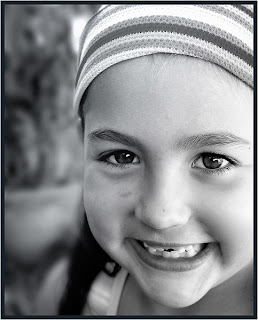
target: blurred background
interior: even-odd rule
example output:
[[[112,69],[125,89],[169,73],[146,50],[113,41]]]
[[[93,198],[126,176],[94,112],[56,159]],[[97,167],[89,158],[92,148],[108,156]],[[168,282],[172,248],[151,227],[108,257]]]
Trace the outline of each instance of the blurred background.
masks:
[[[79,38],[84,25],[98,9],[99,5],[64,4],[60,5],[4,4],[5,25],[5,93],[4,117],[5,167],[5,253],[4,257],[5,315],[35,315],[35,299],[46,278],[60,260],[68,256],[78,233],[82,210],[82,147],[76,126],[76,118],[72,109],[73,91]]]

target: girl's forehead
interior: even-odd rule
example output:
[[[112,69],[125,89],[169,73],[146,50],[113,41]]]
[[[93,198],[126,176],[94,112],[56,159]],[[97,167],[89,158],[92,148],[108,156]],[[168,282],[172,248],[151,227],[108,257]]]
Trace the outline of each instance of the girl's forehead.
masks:
[[[175,131],[196,134],[209,131],[230,131],[234,134],[240,135],[249,140],[252,133],[253,116],[252,111],[253,93],[251,88],[224,70],[208,62],[190,57],[178,57],[166,55],[158,55],[151,57],[143,57],[122,62],[107,69],[95,79],[89,89],[85,104],[85,126],[94,129],[98,127],[109,127],[121,131],[133,131],[140,136],[151,132],[157,134],[161,131],[171,131],[169,135],[173,135]],[[171,128],[173,125],[174,132]]]
[[[148,78],[148,81],[153,81],[153,86],[158,85],[159,81],[171,79],[171,81],[177,78],[177,74],[184,75],[185,80],[194,78],[200,82],[209,82],[214,88],[220,88],[221,85],[225,85],[230,86],[234,91],[234,88],[247,88],[242,90],[252,91],[252,89],[233,75],[218,65],[196,58],[187,56],[167,54],[155,54],[153,55],[145,56],[124,61],[116,64],[107,69],[94,79],[91,87],[97,86],[106,87],[106,83],[110,84],[120,82],[128,77],[137,79],[137,83],[143,79]],[[121,84],[127,85],[127,81],[123,81]]]
[[[204,96],[206,100],[213,99],[215,94],[217,97],[224,96],[225,92],[230,96],[240,99],[247,98],[252,99],[253,90],[248,86],[233,75],[219,66],[209,62],[196,58],[181,55],[163,54],[155,54],[141,57],[121,62],[112,66],[100,74],[93,82],[88,90],[86,102],[87,110],[90,106],[91,102],[101,96],[111,96],[110,98],[114,100],[120,96],[120,93],[124,97],[124,91],[134,93],[147,99],[149,94],[157,96],[161,93],[166,96],[173,93],[174,99],[181,97],[182,99],[187,97],[192,94],[197,98]],[[93,101],[94,109],[97,104]],[[197,89],[198,95],[196,93]]]

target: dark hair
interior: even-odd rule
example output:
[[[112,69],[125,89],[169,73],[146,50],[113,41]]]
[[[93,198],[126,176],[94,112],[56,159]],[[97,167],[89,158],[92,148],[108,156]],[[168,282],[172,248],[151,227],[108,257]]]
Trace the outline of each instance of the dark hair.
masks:
[[[85,212],[83,212],[84,217],[82,227],[78,238],[73,250],[72,249],[68,270],[68,279],[67,284],[59,305],[58,312],[59,315],[80,315],[84,306],[92,283],[98,274],[102,271],[106,272],[110,276],[115,276],[121,267],[115,263],[114,269],[109,270],[106,266],[107,262],[114,262],[99,245],[92,234],[87,220]],[[79,114],[81,121],[82,131],[84,131],[84,112],[83,107],[87,94],[87,90],[82,98],[79,110]]]
[[[81,128],[83,133],[84,133],[85,123],[84,116],[85,116],[84,114],[85,110],[84,106],[88,92],[89,88],[91,85],[86,89],[86,90],[81,99],[81,100],[78,111],[78,115],[81,121]]]
[[[93,281],[99,273],[99,272],[104,271],[110,276],[115,276],[120,268],[116,263],[115,268],[111,270],[106,269],[107,262],[114,262],[99,245],[91,233],[85,213],[84,214],[84,222],[80,234],[71,254],[69,267],[68,270],[68,279],[67,284],[59,305],[58,312],[59,315],[79,315],[82,311],[86,301],[89,290]]]

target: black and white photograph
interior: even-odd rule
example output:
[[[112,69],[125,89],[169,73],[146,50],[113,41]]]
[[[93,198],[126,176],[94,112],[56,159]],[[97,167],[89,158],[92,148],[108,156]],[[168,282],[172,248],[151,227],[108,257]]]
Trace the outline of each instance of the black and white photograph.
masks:
[[[257,318],[256,238],[256,83],[257,1],[84,1],[63,1],[1,1],[2,69],[2,295],[1,318],[95,318],[214,318]]]

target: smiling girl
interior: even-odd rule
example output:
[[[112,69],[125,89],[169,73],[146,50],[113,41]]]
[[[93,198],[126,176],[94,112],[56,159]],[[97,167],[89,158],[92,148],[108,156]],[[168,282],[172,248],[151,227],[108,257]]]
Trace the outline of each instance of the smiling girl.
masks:
[[[75,98],[75,108],[79,114],[83,130],[84,152],[84,205],[86,214],[82,232],[85,244],[80,239],[71,259],[65,292],[62,297],[59,310],[60,314],[109,315],[253,315],[252,290],[253,241],[253,80],[252,75],[253,5],[137,5],[105,5],[89,23],[82,35]]]

